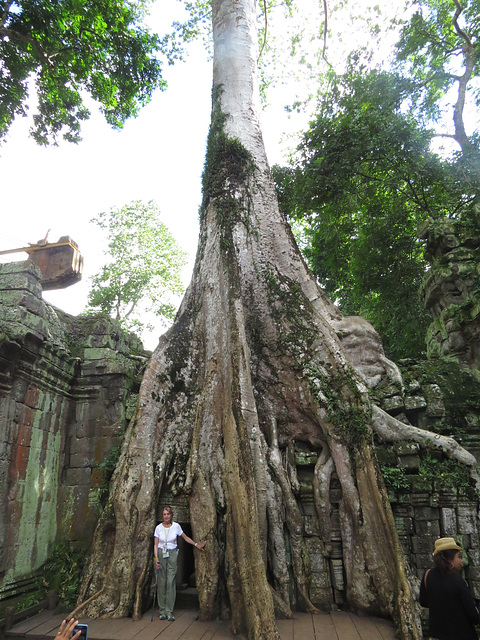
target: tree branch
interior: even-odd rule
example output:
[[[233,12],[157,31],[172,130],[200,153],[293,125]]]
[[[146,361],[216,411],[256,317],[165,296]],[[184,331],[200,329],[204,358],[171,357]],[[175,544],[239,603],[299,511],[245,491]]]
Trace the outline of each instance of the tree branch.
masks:
[[[9,0],[6,4],[2,15],[2,20],[1,25],[3,28],[7,20],[9,14],[9,10],[12,4],[13,4],[13,0]]]
[[[328,62],[327,58],[326,57],[327,35],[328,23],[328,7],[327,0],[323,0],[324,18],[324,26],[323,43],[322,56],[324,60]]]
[[[31,45],[37,53],[40,59],[41,63],[46,65],[50,68],[53,68],[53,64],[49,56],[40,44],[40,43],[33,38],[29,35],[26,35],[14,30],[2,26],[0,29],[0,38],[3,39],[7,37],[10,39],[26,43]]]
[[[268,24],[268,20],[267,9],[266,0],[263,0],[264,23],[264,37],[261,48],[258,55],[257,64],[260,59],[266,44],[267,36]]]
[[[470,39],[466,33],[461,29],[458,23],[458,19],[462,12],[463,12],[463,8],[460,4],[459,0],[454,0],[454,4],[455,4],[457,8],[454,16],[452,20],[453,25],[459,36],[471,47],[473,47],[472,43]]]

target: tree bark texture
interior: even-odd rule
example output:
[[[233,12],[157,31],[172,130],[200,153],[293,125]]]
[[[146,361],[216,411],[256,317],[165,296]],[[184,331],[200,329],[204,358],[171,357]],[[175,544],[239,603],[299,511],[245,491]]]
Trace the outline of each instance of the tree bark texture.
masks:
[[[301,442],[315,455],[314,498],[325,562],[331,553],[329,488],[334,473],[341,484],[340,515],[347,602],[350,609],[394,618],[402,639],[414,640],[421,637],[409,584],[389,502],[372,449],[374,423],[385,432],[395,427],[369,405],[368,386],[376,375],[396,375],[396,367],[371,345],[379,338],[362,319],[344,318],[318,287],[302,259],[286,221],[279,210],[261,135],[256,80],[256,6],[254,0],[213,0],[214,66],[212,123],[208,141],[199,245],[193,276],[173,327],[162,337],[143,380],[137,414],[125,436],[121,458],[112,481],[109,505],[98,525],[91,560],[83,581],[80,612],[97,616],[140,615],[152,580],[151,542],[160,492],[166,484],[173,493],[188,495],[194,540],[207,539],[205,553],[195,555],[201,619],[230,616],[234,632],[246,632],[249,638],[271,640],[277,636],[275,613],[289,616],[293,607],[316,612],[310,593],[310,565],[299,497],[299,480],[292,460],[296,443]],[[354,334],[357,328],[367,339],[361,349],[366,368],[352,357],[339,336]],[[331,605],[331,585],[327,583],[321,605],[325,609]]]

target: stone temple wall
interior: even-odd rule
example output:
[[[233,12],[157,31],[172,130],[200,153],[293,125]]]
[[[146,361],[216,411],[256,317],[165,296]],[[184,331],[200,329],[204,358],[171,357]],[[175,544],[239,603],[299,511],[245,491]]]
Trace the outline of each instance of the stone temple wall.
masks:
[[[426,241],[425,257],[430,264],[430,268],[425,275],[421,290],[421,294],[426,308],[432,316],[432,322],[427,335],[427,352],[429,357],[446,356],[453,357],[463,364],[480,370],[480,209],[477,208],[463,218],[428,220],[421,231],[421,235]]]
[[[99,507],[107,480],[105,464],[114,453],[127,424],[135,409],[141,374],[148,356],[136,337],[119,331],[117,324],[109,318],[96,316],[73,318],[43,301],[38,268],[31,263],[0,264],[0,488],[0,600],[13,592],[18,581],[30,575],[45,562],[56,540],[66,537],[76,544],[88,546],[99,515]]]
[[[479,497],[465,467],[452,461],[437,450],[422,450],[417,443],[405,441],[392,444],[376,443],[376,453],[383,473],[399,536],[412,577],[412,585],[418,589],[424,570],[431,567],[434,542],[438,537],[454,537],[465,549],[465,576],[476,598],[480,600],[480,574]],[[479,459],[480,449],[480,378],[477,373],[455,361],[440,360],[427,362],[401,362],[402,381],[391,384],[387,378],[382,379],[372,393],[377,404],[403,422],[444,435],[452,435]],[[296,442],[293,454],[294,472],[299,488],[298,498],[303,519],[304,538],[309,556],[311,580],[310,593],[312,600],[318,607],[343,606],[345,599],[345,583],[340,516],[341,487],[337,477],[333,475],[330,486],[330,512],[331,524],[330,539],[325,546],[322,540],[321,526],[314,502],[313,478],[318,453],[309,449],[307,443]]]

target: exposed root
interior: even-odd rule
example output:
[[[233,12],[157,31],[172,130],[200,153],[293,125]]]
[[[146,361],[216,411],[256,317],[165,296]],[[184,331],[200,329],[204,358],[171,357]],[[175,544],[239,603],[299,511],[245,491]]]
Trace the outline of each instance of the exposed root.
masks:
[[[325,557],[329,557],[331,553],[331,513],[332,509],[329,497],[329,492],[332,475],[335,469],[334,463],[326,447],[322,451],[315,466],[313,483],[314,501],[319,523],[320,532],[320,536],[324,543],[324,553]]]
[[[85,601],[81,603],[72,611],[66,616],[66,619],[71,619],[72,617],[76,617],[79,612],[80,612],[88,605],[101,595],[105,588],[105,584],[101,589],[94,594]]]
[[[404,440],[414,441],[425,448],[433,448],[441,451],[450,458],[454,459],[467,466],[469,470],[470,476],[474,481],[476,489],[480,491],[480,478],[475,457],[466,450],[453,438],[444,436],[409,425],[403,423],[388,414],[377,406],[372,406],[372,427],[375,433],[385,442],[394,442]]]
[[[278,444],[278,438],[276,420],[272,417],[271,424],[271,443],[268,456],[268,462],[282,490],[286,514],[287,527],[290,533],[292,562],[299,601],[303,610],[312,613],[319,611],[312,603],[308,595],[308,589],[307,578],[304,565],[304,557],[308,556],[304,549],[302,518],[294,495],[292,491],[290,482],[283,467],[281,455]]]
[[[270,586],[275,610],[275,614],[277,618],[282,618],[289,619],[293,618],[293,614],[290,608],[274,589]]]

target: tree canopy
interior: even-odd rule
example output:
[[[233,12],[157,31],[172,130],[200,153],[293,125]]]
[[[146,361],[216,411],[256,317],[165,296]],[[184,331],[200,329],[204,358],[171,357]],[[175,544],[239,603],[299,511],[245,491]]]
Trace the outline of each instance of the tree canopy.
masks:
[[[444,117],[450,113],[451,126],[441,134],[455,140],[463,151],[472,146],[478,147],[478,133],[467,133],[465,122],[465,106],[469,104],[478,108],[480,104],[480,41],[479,37],[480,19],[480,2],[476,0],[415,0],[412,4],[414,10],[413,14],[403,27],[396,48],[396,60],[399,68],[412,78],[412,94],[416,103],[416,108],[422,111],[433,121],[443,120],[443,125],[449,124]],[[475,119],[478,127],[478,117]]]
[[[136,201],[122,207],[98,214],[92,221],[103,230],[107,231],[108,241],[108,250],[104,252],[111,258],[92,279],[92,288],[89,294],[89,309],[93,311],[98,310],[115,317],[125,328],[140,330],[146,325],[143,318],[145,311],[150,311],[167,321],[174,317],[177,306],[170,297],[183,293],[184,288],[180,276],[181,269],[185,263],[185,254],[180,248],[166,226],[161,222],[159,209],[152,201],[147,204]]]
[[[91,115],[84,103],[85,92],[100,104],[100,108],[108,123],[119,129],[128,118],[137,115],[139,109],[149,101],[154,90],[166,86],[161,74],[161,62],[155,57],[160,48],[159,37],[148,32],[141,22],[143,2],[138,3],[127,0],[48,0],[40,2],[33,0],[7,0],[1,4],[0,33],[0,139],[4,138],[15,117],[27,115],[28,99],[34,83],[38,101],[38,111],[34,116],[31,134],[39,144],[57,143],[60,137],[73,142],[79,142],[81,123]]]
[[[465,139],[464,114],[466,94],[471,91],[473,100],[478,79],[469,60],[470,49],[477,47],[474,32],[476,21],[469,3],[464,17],[472,23],[458,34],[458,23],[463,10],[458,3],[422,0],[414,3],[417,10],[404,26],[396,49],[397,59],[396,70],[371,69],[365,61],[368,55],[353,53],[344,74],[328,73],[314,118],[305,132],[289,167],[274,169],[281,205],[288,218],[302,221],[306,243],[304,253],[320,283],[345,313],[362,315],[372,322],[382,336],[388,355],[394,358],[416,356],[425,349],[424,338],[429,319],[420,302],[418,291],[426,268],[422,244],[417,237],[417,229],[425,219],[466,215],[478,196],[478,146],[475,132]],[[455,139],[462,148],[443,158],[432,151],[432,142],[438,135]],[[445,133],[450,106],[447,97],[454,101],[453,118],[455,134]],[[464,62],[465,73],[449,71],[445,61],[456,55],[458,68]]]

